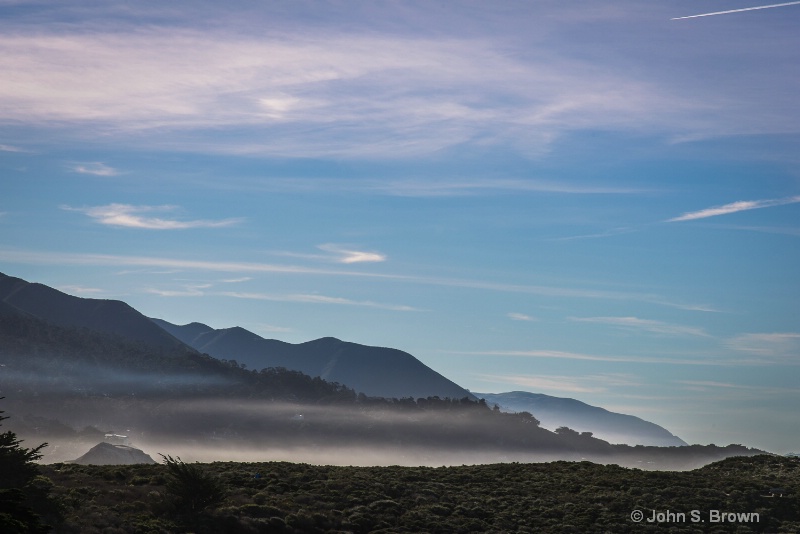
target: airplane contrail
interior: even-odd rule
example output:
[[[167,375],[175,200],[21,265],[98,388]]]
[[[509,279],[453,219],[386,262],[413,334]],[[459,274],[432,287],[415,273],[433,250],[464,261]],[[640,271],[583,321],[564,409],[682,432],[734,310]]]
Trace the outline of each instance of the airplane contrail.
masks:
[[[800,1],[793,1],[784,3],[760,6],[751,7],[731,10],[701,14],[689,16],[671,18],[671,20],[679,20],[718,15],[734,13],[748,11],[766,9],[800,4]]]

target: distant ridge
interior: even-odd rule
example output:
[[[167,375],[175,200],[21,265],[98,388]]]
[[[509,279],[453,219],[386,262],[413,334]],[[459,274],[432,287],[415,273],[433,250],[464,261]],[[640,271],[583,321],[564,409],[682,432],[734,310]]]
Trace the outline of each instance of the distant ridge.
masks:
[[[689,468],[732,455],[751,455],[763,452],[741,446],[637,447],[613,445],[589,434],[603,430],[566,421],[558,423],[580,431],[548,431],[526,413],[499,412],[401,350],[353,344],[329,337],[298,344],[264,339],[239,327],[217,330],[197,322],[182,326],[147,318],[123,302],[75,298],[48,287],[3,275],[0,279],[0,394],[8,411],[37,422],[24,439],[43,440],[46,435],[69,442],[85,433],[77,428],[126,428],[158,448],[165,444],[205,449],[229,459],[231,446],[255,451],[300,449],[325,462],[344,451],[348,462],[370,462],[365,453],[389,454],[392,460],[424,465],[434,461],[530,461],[583,459],[652,468]],[[134,450],[110,444],[98,446],[97,458],[78,458],[89,463],[127,463]],[[515,391],[529,402],[515,411],[530,411],[545,422],[544,411],[530,405],[536,394]],[[189,342],[228,361],[204,354],[177,338],[184,336]],[[578,400],[538,396],[579,405]],[[149,335],[167,346],[146,342]],[[249,364],[254,370],[246,370],[233,359]],[[316,368],[303,373],[298,369],[313,364]],[[248,363],[247,348],[257,351]],[[371,396],[356,395],[355,386]],[[598,414],[610,412],[589,406]]]
[[[98,387],[150,391],[145,385],[164,388],[172,380],[186,380],[172,375],[180,369],[192,369],[191,375],[200,387],[220,387],[247,377],[230,375],[211,358],[234,360],[255,370],[271,367],[280,367],[341,384],[372,397],[478,399],[473,394],[428,367],[410,354],[397,349],[367,346],[326,337],[298,344],[263,338],[240,327],[216,329],[198,322],[180,326],[158,319],[150,319],[122,301],[74,297],[42,284],[32,283],[0,273],[0,316],[15,317],[4,321],[6,327],[40,321],[62,328],[84,329],[138,343],[138,349],[111,344],[98,362],[123,353],[136,356],[130,361],[107,359],[118,363],[145,366],[136,372],[158,371],[159,375],[148,382],[134,386],[136,375],[115,374],[108,369],[90,376],[94,382],[63,375],[71,360],[52,359],[59,349],[48,346],[51,362],[63,366],[57,373],[62,383],[92,391]],[[614,413],[579,401],[526,392],[511,392],[500,394],[479,394],[491,404],[497,404],[509,411],[529,411],[548,429],[565,426],[581,432],[593,432],[595,436],[611,443],[624,443],[633,445],[678,446],[687,444],[659,426],[629,415]],[[91,350],[78,351],[82,358],[97,358],[97,345]],[[24,333],[17,329],[8,330],[9,340],[16,339]],[[27,380],[35,384],[37,374],[30,370]],[[150,369],[145,365],[158,365],[159,369]],[[201,352],[212,356],[204,361]],[[171,358],[180,358],[181,362],[172,362]],[[35,343],[46,343],[43,337]],[[164,373],[168,367],[173,374]]]
[[[589,405],[575,399],[555,397],[542,394],[519,391],[498,394],[474,393],[478,398],[484,398],[489,405],[496,404],[506,411],[520,412],[525,411],[532,413],[541,423],[542,427],[552,430],[564,426],[580,432],[592,432],[594,436],[612,443],[623,443],[631,445],[666,446],[684,446],[688,444],[660,426],[634,416],[612,412],[602,408]]]
[[[252,369],[259,369],[267,367],[281,367],[302,372],[313,377],[318,376],[327,381],[340,383],[367,395],[392,398],[437,396],[459,399],[466,397],[475,398],[470,392],[431,369],[410,354],[397,349],[367,346],[340,340],[333,337],[326,337],[298,344],[294,344],[272,339],[266,339],[240,327],[216,329],[197,323],[179,326],[160,319],[151,319],[160,327],[193,348],[216,358],[234,360]]]
[[[181,342],[154,324],[145,316],[124,302],[117,300],[83,298],[72,296],[45,285],[37,283],[32,283],[0,273],[0,314],[25,314],[58,326],[85,328],[107,334],[119,335],[131,340],[167,348],[183,346]]]

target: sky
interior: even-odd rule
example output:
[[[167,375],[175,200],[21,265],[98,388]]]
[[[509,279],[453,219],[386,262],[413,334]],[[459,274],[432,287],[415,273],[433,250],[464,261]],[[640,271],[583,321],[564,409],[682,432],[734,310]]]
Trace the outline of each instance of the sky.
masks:
[[[311,1],[151,2],[0,0],[0,272],[82,297],[122,299],[146,315],[181,324],[197,321],[215,328],[243,327],[265,337],[297,343],[325,336],[405,350],[456,383],[476,392],[528,391],[572,398],[658,423],[690,443],[737,443],[781,453],[800,450],[800,282],[800,5],[733,0],[571,1]]]

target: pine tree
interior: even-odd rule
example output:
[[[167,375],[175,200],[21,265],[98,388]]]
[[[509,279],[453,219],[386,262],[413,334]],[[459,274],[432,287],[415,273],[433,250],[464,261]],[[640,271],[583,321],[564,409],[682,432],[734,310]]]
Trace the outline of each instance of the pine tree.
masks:
[[[48,444],[44,443],[32,449],[25,448],[21,446],[22,441],[18,439],[14,432],[6,431],[0,435],[0,532],[11,534],[20,533],[44,533],[49,532],[50,528],[43,524],[41,518],[33,508],[34,500],[47,499],[47,494],[43,495],[40,489],[30,485],[39,474],[35,461],[42,457],[41,450]],[[0,423],[9,417],[1,415],[4,411],[0,410]]]

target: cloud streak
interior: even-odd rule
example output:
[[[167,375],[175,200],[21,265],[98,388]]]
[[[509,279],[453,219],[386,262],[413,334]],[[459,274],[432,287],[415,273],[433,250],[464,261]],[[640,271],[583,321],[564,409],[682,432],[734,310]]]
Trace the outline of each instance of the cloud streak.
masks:
[[[540,180],[494,179],[433,180],[426,181],[406,180],[402,181],[382,182],[374,185],[371,189],[395,196],[426,197],[468,196],[490,192],[498,193],[509,192],[518,192],[589,195],[636,194],[647,192],[643,189],[579,184]]]
[[[4,144],[0,144],[0,152],[5,152],[22,153],[27,152],[27,151],[17,147],[9,145]]]
[[[122,136],[177,149],[280,156],[398,157],[430,153],[466,143],[510,144],[529,154],[544,154],[560,133],[587,128],[638,130],[644,121],[661,130],[671,130],[680,112],[697,111],[694,103],[677,97],[655,84],[631,78],[629,72],[599,68],[590,61],[560,56],[556,47],[545,57],[507,53],[506,45],[486,39],[321,32],[298,27],[297,33],[275,31],[253,37],[218,28],[209,33],[174,27],[128,28],[121,24],[115,32],[96,32],[96,28],[52,29],[44,25],[33,35],[25,31],[7,31],[0,39],[0,75],[16,82],[0,87],[0,120],[51,128],[69,126],[85,137]],[[229,142],[223,136],[213,139],[200,133],[229,128],[248,135]]]
[[[800,4],[800,1],[794,1],[785,3],[766,5],[758,6],[722,11],[699,14],[695,15],[671,18],[671,20],[679,20],[696,18],[720,15],[759,10],[796,5]]]
[[[569,319],[578,322],[608,325],[666,335],[710,337],[710,335],[700,328],[688,326],[672,324],[655,320],[643,319],[635,317],[587,317],[585,318],[573,317]]]
[[[379,303],[371,301],[359,301],[338,297],[334,297],[316,294],[292,294],[280,295],[261,293],[233,292],[218,292],[217,295],[245,299],[262,300],[280,302],[306,303],[311,304],[326,304],[368,307],[396,311],[421,311],[418,309],[410,306]]]
[[[350,245],[344,245],[332,243],[318,245],[317,248],[330,254],[316,254],[292,252],[287,251],[273,252],[274,255],[319,261],[345,264],[366,263],[379,263],[387,260],[387,255],[372,251],[366,251],[358,250],[354,247]]]
[[[400,180],[378,179],[357,179],[339,178],[335,180],[314,178],[293,177],[291,178],[273,178],[244,186],[244,188],[265,191],[317,193],[352,192],[368,194],[416,198],[464,197],[490,194],[541,193],[572,195],[628,195],[652,193],[651,189],[607,185],[572,183],[563,181],[536,179],[472,178],[467,177],[451,179],[438,177],[427,180],[412,178]]]
[[[72,165],[72,171],[81,174],[86,174],[105,177],[116,176],[121,173],[119,171],[101,162],[91,162],[87,163],[79,163]]]
[[[96,295],[102,294],[106,292],[105,290],[101,289],[75,285],[65,285],[59,287],[60,290],[71,294]]]
[[[529,388],[535,391],[540,390],[574,393],[599,393],[606,392],[611,388],[618,389],[622,387],[639,387],[642,383],[635,377],[628,374],[620,374],[608,373],[581,377],[569,376],[555,376],[505,375],[481,374],[476,376],[483,381],[498,383],[506,383]]]
[[[778,199],[772,199],[748,201],[739,201],[723,205],[692,212],[685,213],[677,217],[669,219],[665,222],[677,222],[695,220],[724,215],[735,213],[742,211],[772,207],[796,203],[800,202],[800,195]]]
[[[320,245],[317,247],[324,251],[334,254],[338,263],[348,264],[359,263],[364,263],[383,262],[387,259],[386,255],[377,252],[359,251],[345,245],[341,245],[329,243]]]
[[[540,390],[573,393],[598,393],[606,391],[606,388],[593,386],[587,386],[582,384],[574,378],[565,376],[539,377],[516,375],[498,375],[484,374],[477,377],[481,380],[494,383],[511,384],[515,386],[521,386],[536,391]]]
[[[199,297],[207,295],[206,289],[207,289],[213,286],[210,284],[189,284],[184,286],[184,288],[179,290],[165,290],[154,288],[149,288],[145,290],[148,293],[163,297]]]
[[[153,230],[179,230],[197,228],[215,228],[231,226],[240,223],[243,219],[207,220],[193,220],[185,221],[144,216],[143,214],[155,212],[168,212],[176,210],[176,206],[137,206],[117,203],[102,206],[75,208],[67,206],[62,206],[63,210],[81,212],[103,225],[118,227]]]
[[[486,350],[484,351],[444,351],[442,353],[469,356],[488,356],[534,358],[620,363],[686,365],[703,365],[716,366],[739,365],[758,365],[764,362],[758,362],[751,360],[734,360],[722,357],[683,358],[635,356],[613,356],[598,354],[591,354],[554,350]]]
[[[560,287],[515,284],[457,278],[433,277],[361,271],[324,269],[297,265],[286,265],[250,262],[236,262],[189,260],[173,258],[82,253],[63,253],[0,249],[0,260],[28,264],[57,264],[111,266],[131,268],[138,267],[236,273],[279,273],[370,278],[446,287],[456,287],[481,290],[558,297],[645,302],[673,308],[707,312],[717,311],[706,306],[679,303],[651,294],[631,293]]]
[[[728,340],[727,345],[737,351],[747,353],[765,360],[800,364],[800,333],[790,332],[778,332],[776,333],[747,333],[736,336]]]
[[[511,312],[506,316],[512,320],[519,321],[524,321],[528,322],[537,321],[537,318],[521,313]]]

